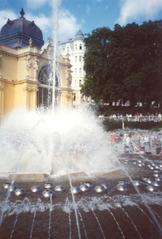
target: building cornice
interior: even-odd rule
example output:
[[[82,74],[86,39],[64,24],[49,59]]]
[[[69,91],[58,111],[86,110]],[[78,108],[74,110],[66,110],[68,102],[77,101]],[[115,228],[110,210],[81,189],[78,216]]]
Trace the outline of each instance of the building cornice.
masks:
[[[23,57],[30,54],[30,55],[35,56],[40,56],[40,50],[34,47],[27,47],[20,49],[13,49],[9,47],[0,45],[0,53],[2,53],[4,55],[19,57]]]
[[[0,78],[0,82],[1,82],[14,85],[29,84],[34,86],[38,86],[38,82],[30,80],[17,80],[19,81],[15,80],[12,80],[12,81],[2,78]]]

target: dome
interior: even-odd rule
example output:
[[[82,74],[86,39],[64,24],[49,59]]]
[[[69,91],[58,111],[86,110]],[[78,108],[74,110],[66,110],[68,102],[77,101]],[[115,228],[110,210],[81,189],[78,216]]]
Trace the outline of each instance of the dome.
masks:
[[[20,12],[21,17],[15,20],[10,20],[8,19],[7,23],[3,26],[0,32],[0,45],[3,45],[8,46],[12,48],[22,48],[30,45],[31,43],[28,42],[32,42],[32,46],[39,48],[41,48],[43,45],[44,44],[43,37],[42,33],[39,27],[32,21],[27,20],[24,16],[25,14],[24,10],[22,9]]]
[[[75,36],[75,40],[84,40],[84,35],[80,29],[76,34]]]

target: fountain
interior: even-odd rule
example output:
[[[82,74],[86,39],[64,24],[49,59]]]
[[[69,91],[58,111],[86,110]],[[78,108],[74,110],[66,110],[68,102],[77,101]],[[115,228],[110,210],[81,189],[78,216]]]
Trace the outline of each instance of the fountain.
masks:
[[[10,175],[19,174],[24,175],[29,173],[34,174],[57,176],[64,175],[68,173],[77,173],[82,172],[88,175],[89,174],[95,172],[107,171],[114,168],[114,164],[116,157],[112,150],[106,134],[93,114],[85,108],[81,109],[56,109],[54,114],[50,110],[45,113],[40,111],[34,112],[29,112],[25,110],[16,111],[10,114],[1,125],[0,135],[1,139],[0,146],[0,154],[3,155],[3,161],[0,161],[0,176]],[[19,120],[20,124],[16,124]]]
[[[155,162],[140,154],[134,154],[121,155],[122,145],[111,145],[109,133],[105,132],[100,122],[91,110],[84,106],[74,109],[63,109],[56,107],[55,98],[55,83],[57,63],[58,18],[59,0],[53,0],[55,7],[54,21],[55,25],[54,49],[52,66],[53,70],[53,92],[52,109],[45,110],[39,109],[34,112],[22,109],[14,111],[7,116],[0,126],[0,204],[0,232],[1,238],[50,238],[116,238],[120,239],[133,238],[149,239],[154,238],[160,239],[162,235],[161,219],[162,211],[162,173],[161,160]]]

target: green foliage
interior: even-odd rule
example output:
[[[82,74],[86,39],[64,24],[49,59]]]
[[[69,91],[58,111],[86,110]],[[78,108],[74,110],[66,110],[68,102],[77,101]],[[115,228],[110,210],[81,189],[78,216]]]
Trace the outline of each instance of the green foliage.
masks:
[[[97,29],[94,31],[92,33],[85,41],[86,47],[87,49],[85,55],[85,63],[86,79],[85,83],[82,88],[82,91],[85,95],[90,96],[96,101],[104,99],[103,98],[103,87],[100,87],[106,85],[109,80],[108,75],[108,64],[109,44],[111,40],[112,32],[110,29],[104,28],[100,28],[102,29]]]
[[[162,72],[161,68],[162,64],[162,21],[148,21],[150,22],[145,22],[141,25],[133,23],[122,27],[116,24],[113,31],[107,28],[99,28],[93,31],[89,37],[85,39],[86,48],[85,61],[86,81],[82,88],[82,93],[88,96],[90,96],[97,102],[103,101],[108,102],[119,101],[124,104],[128,99],[133,107],[137,102],[141,102],[149,108],[153,100],[157,103],[162,103]]]

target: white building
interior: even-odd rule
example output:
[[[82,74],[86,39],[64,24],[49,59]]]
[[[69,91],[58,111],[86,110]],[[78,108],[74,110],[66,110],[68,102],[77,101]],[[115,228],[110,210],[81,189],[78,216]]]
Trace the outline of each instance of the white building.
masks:
[[[84,63],[85,44],[84,43],[84,36],[81,30],[79,30],[76,34],[74,38],[70,39],[67,41],[60,44],[60,53],[63,57],[68,56],[70,61],[71,66],[71,70],[72,80],[71,86],[74,93],[74,105],[79,105],[82,101],[82,96],[80,92],[81,86],[83,83],[85,78]]]

